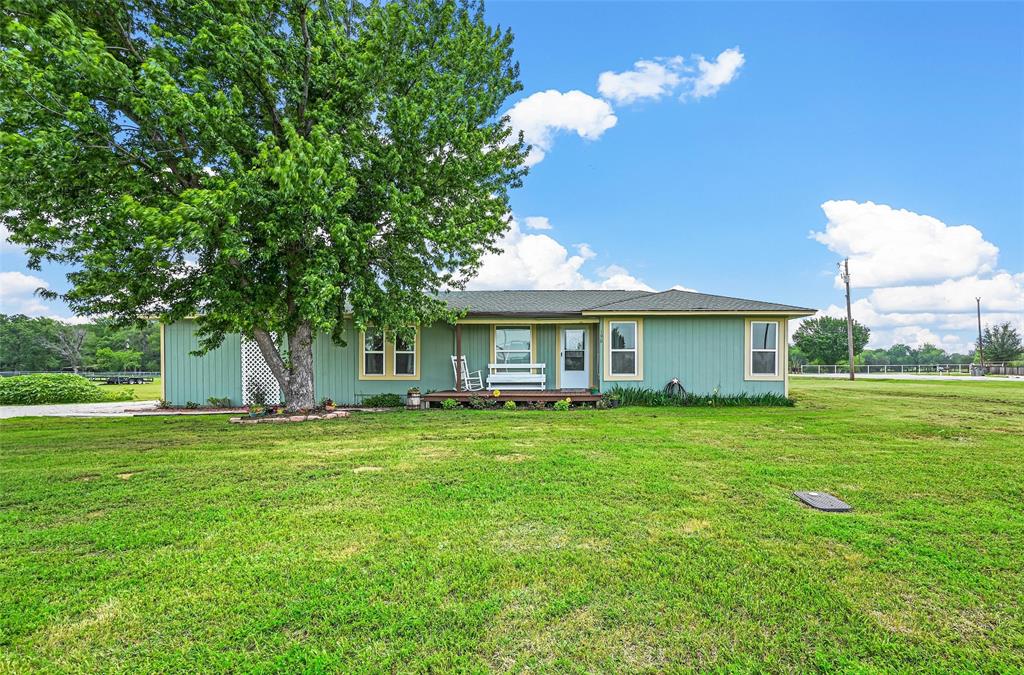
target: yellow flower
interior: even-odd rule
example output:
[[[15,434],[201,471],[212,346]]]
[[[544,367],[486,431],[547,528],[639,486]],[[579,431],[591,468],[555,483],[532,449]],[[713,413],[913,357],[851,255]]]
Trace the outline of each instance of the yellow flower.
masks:
[[[500,390],[496,390],[498,389],[494,390],[492,395],[495,397],[499,397],[500,395]]]

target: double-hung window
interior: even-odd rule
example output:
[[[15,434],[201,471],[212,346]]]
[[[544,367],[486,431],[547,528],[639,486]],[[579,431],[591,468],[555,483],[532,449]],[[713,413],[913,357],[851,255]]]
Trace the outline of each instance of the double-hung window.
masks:
[[[532,362],[532,332],[530,326],[496,326],[495,331],[495,362],[499,364],[528,364]]]
[[[363,346],[364,374],[371,376],[383,376],[385,373],[385,340],[383,331],[372,328],[367,328],[364,334]]]
[[[750,373],[754,376],[777,376],[779,368],[778,339],[779,323],[775,321],[751,321],[749,325],[750,333]]]
[[[633,376],[638,374],[638,325],[636,321],[609,321],[609,328],[610,374],[614,376]]]
[[[396,335],[394,343],[394,374],[397,376],[412,376],[416,375],[416,348],[415,337],[410,341]]]

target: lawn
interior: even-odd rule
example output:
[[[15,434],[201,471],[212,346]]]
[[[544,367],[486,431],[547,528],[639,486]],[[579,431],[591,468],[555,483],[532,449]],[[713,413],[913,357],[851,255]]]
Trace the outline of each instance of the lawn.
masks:
[[[568,412],[441,411],[358,414],[347,420],[291,425],[230,426],[223,417],[5,420],[0,427],[0,670],[204,671],[215,670],[527,670],[610,671],[703,669],[1007,671],[1024,669],[1024,385],[1016,383],[796,380],[797,408],[576,410]],[[824,514],[799,506],[790,493],[802,489],[831,491],[856,506],[853,514]]]
[[[161,381],[159,377],[155,377],[152,382],[140,385],[136,384],[128,385],[108,385],[104,384],[98,385],[104,392],[112,392],[129,390],[133,392],[133,400],[142,401],[157,400],[161,398]]]

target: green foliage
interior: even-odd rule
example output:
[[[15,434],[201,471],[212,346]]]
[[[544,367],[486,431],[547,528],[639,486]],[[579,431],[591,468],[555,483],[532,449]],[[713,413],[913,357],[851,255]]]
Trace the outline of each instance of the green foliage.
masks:
[[[810,361],[827,364],[844,363],[848,360],[847,331],[847,320],[824,316],[804,320],[794,333],[793,342]],[[854,355],[861,353],[870,338],[870,329],[854,320],[853,329]]]
[[[212,407],[219,408],[228,408],[232,407],[232,403],[230,397],[210,397],[206,400]]]
[[[383,408],[390,408],[402,406],[402,399],[399,394],[389,393],[382,393],[365,397],[362,402],[366,407]]]
[[[557,411],[568,411],[571,406],[571,400],[569,397],[564,399],[558,400],[553,404],[553,409]]]
[[[116,351],[106,347],[101,347],[96,351],[95,362],[95,369],[101,371],[115,371],[138,370],[141,366],[141,352],[130,350],[122,350]]]
[[[453,410],[462,406],[456,399],[448,398],[441,401],[441,407],[446,410]]]
[[[109,315],[115,322],[131,322],[153,312],[170,321],[197,314],[202,350],[213,349],[231,331],[258,338],[290,405],[313,406],[311,336],[323,331],[342,343],[343,316],[350,311],[359,327],[371,324],[395,330],[455,317],[435,293],[471,276],[508,225],[509,190],[521,184],[527,148],[502,114],[508,97],[521,89],[510,33],[487,25],[481,6],[445,1],[395,0],[387,3],[266,1],[257,3],[148,1],[136,3],[79,1],[25,2],[0,20],[0,220],[16,243],[26,245],[32,268],[47,260],[75,266],[71,289],[61,296],[76,313]],[[288,350],[270,345],[270,333],[289,336]]]
[[[480,395],[476,394],[472,394],[467,400],[469,407],[479,410],[491,407],[491,400]]]
[[[509,400],[503,404],[503,409],[510,411],[514,411],[517,409],[517,405],[515,401]]]
[[[605,393],[605,398],[619,402],[624,406],[664,407],[669,406],[679,407],[690,406],[735,407],[770,406],[791,407],[795,405],[794,399],[774,393],[729,395],[725,396],[716,393],[695,395],[673,396],[661,390],[617,386]]]
[[[193,401],[187,401],[185,405],[186,410],[187,409],[197,409],[200,407],[198,403]]]
[[[132,364],[131,368],[159,372],[159,325],[155,322],[146,322],[141,326],[117,326],[107,319],[101,319],[92,323],[72,326],[52,319],[0,314],[0,370],[38,371],[67,369],[122,370],[121,364],[126,360]],[[98,352],[104,349],[114,352],[134,352],[132,359],[124,356],[112,363],[104,363]]]
[[[83,377],[72,374],[35,374],[0,378],[0,405],[83,403],[132,400],[133,396],[130,390],[108,392]]]
[[[982,342],[985,362],[1010,362],[1020,357],[1024,351],[1024,345],[1018,332],[1009,321],[995,326],[986,326],[983,335]]]
[[[949,353],[937,346],[927,343],[918,348],[914,348],[904,344],[897,343],[886,349],[865,349],[855,360],[856,364],[873,365],[899,365],[922,364],[928,365],[939,364],[964,364],[971,363],[973,356],[955,353]]]

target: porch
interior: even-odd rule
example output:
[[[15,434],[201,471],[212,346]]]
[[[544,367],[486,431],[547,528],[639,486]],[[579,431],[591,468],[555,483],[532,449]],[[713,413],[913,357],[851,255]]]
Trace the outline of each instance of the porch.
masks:
[[[574,403],[592,403],[602,399],[602,394],[592,394],[590,390],[582,389],[506,390],[489,391],[485,390],[475,391],[459,391],[453,390],[436,391],[420,396],[425,407],[429,407],[431,403],[440,403],[447,399],[452,399],[464,403],[474,396],[503,402],[508,401],[514,401],[518,403],[551,403],[568,398]]]

